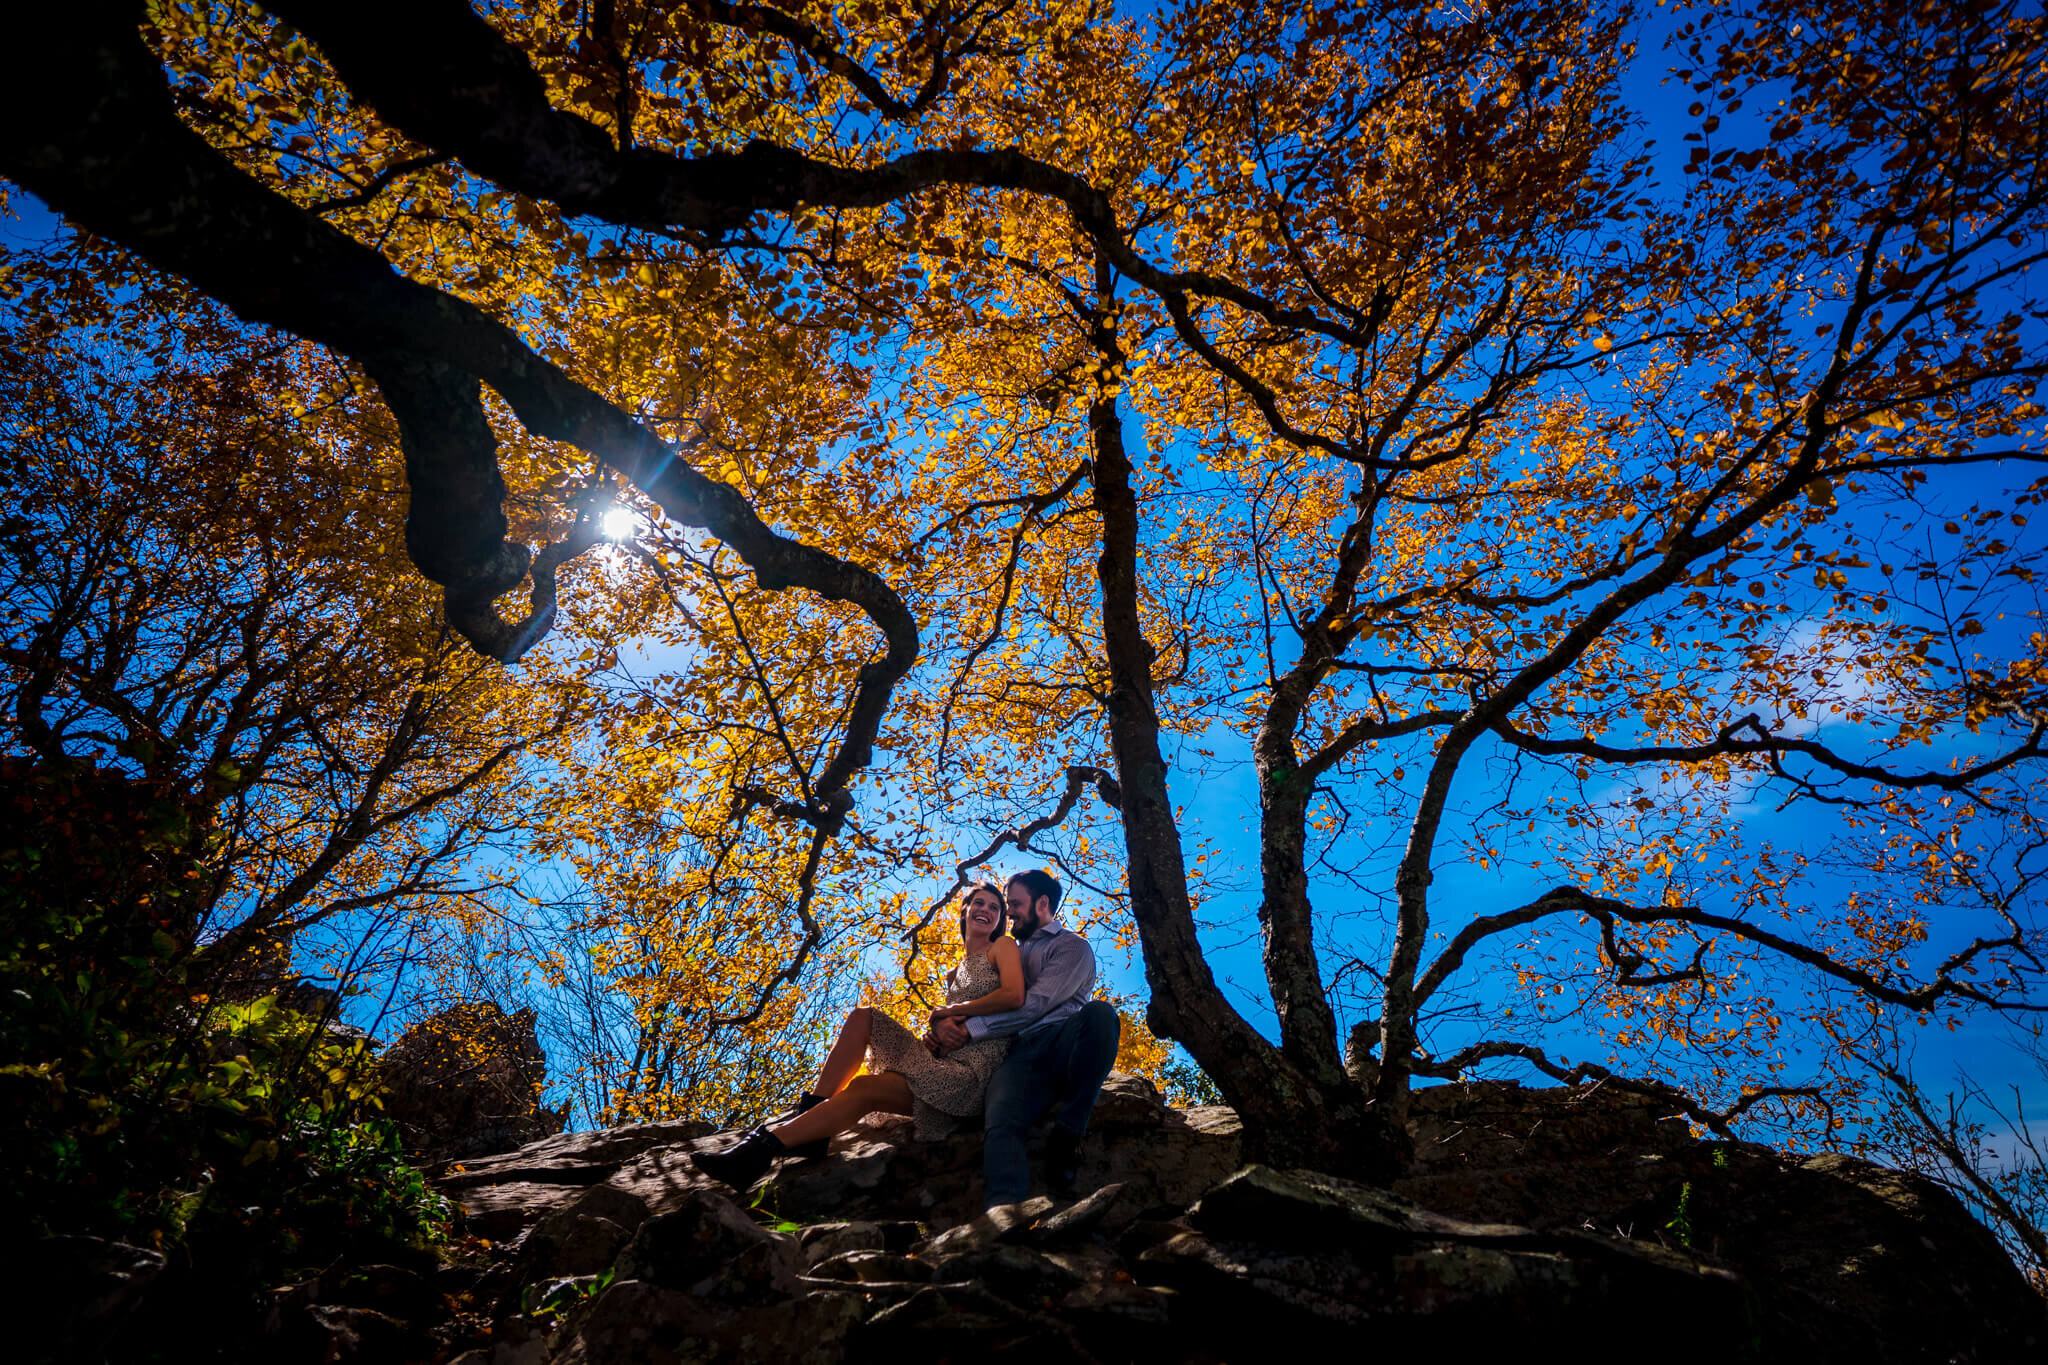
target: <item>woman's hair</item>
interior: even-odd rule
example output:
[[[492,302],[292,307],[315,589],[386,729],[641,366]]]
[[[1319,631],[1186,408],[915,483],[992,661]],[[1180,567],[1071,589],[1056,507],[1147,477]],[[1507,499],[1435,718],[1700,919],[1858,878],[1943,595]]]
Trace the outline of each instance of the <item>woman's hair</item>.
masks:
[[[998,907],[998,923],[991,938],[1001,938],[1007,931],[1008,917],[1004,890],[992,881],[984,880],[968,884],[961,893],[959,922],[961,938],[965,939],[967,931],[967,909],[973,895],[981,891],[989,892],[994,898]]]

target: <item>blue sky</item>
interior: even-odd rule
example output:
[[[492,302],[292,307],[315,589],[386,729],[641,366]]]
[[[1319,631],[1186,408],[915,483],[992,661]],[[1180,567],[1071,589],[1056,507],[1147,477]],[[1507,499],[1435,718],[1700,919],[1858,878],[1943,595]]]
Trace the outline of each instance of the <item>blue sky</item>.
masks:
[[[1174,760],[1174,796],[1184,805],[1189,841],[1207,840],[1223,863],[1247,868],[1243,890],[1222,894],[1207,905],[1205,940],[1213,966],[1239,1008],[1269,1033],[1273,1030],[1258,954],[1255,888],[1257,792],[1245,746],[1218,726],[1201,741],[1215,756],[1202,759],[1188,745]],[[2032,1109],[2048,1108],[2048,1083],[2011,1047],[2004,1027],[1994,1023],[1957,1033],[1927,1029],[1917,1038],[1916,1061],[1923,1077],[1938,1089],[1957,1065],[1996,1091],[2009,1083],[2022,1086]],[[1663,62],[1658,50],[1669,21],[1654,9],[1645,20],[1638,62],[1624,81],[1624,95],[1655,142],[1659,177],[1667,192],[1677,192],[1685,150],[1681,120],[1688,93],[1662,85]],[[1528,901],[1546,887],[1532,876],[1489,870],[1461,861],[1444,861],[1433,893],[1439,905],[1503,908]],[[1831,836],[1832,820],[1814,819],[1800,806],[1779,813],[1766,804],[1757,811],[1777,843],[1820,853]],[[1326,916],[1365,909],[1356,886],[1322,875],[1311,884],[1314,900]],[[1989,472],[1956,477],[1930,495],[1963,506],[2007,481]],[[1469,763],[1455,802],[1469,819],[1492,799],[1486,763]],[[1143,974],[1136,963],[1105,953],[1105,983],[1118,993],[1143,995]],[[1550,1031],[1555,1056],[1605,1058],[1605,1051],[1589,1035],[1566,1028]],[[32,238],[47,235],[52,220],[23,195],[15,201],[20,220],[4,229],[11,237]],[[1976,925],[1957,917],[1936,921],[1928,952],[1938,953],[1973,934]],[[1506,997],[1494,981],[1479,986],[1479,1005],[1488,1009]],[[1458,841],[1452,829],[1441,845],[1448,850]]]
[[[1200,742],[1216,756],[1206,761],[1187,753],[1174,766],[1174,795],[1185,806],[1187,834],[1213,843],[1223,863],[1257,869],[1257,790],[1247,745],[1217,726]],[[2006,1022],[1987,1018],[1966,1029],[1908,1028],[1914,1069],[1925,1085],[1939,1092],[1960,1068],[1997,1095],[2016,1087],[2030,1112],[2048,1111],[2048,1077],[2014,1045],[2016,1031]],[[1640,23],[1638,59],[1623,79],[1623,97],[1652,141],[1658,186],[1650,194],[1681,192],[1691,92],[1683,85],[1666,84],[1663,42],[1675,25],[1666,13],[1652,8]],[[1231,985],[1234,1002],[1270,1036],[1276,1034],[1258,955],[1255,884],[1213,900],[1204,910],[1215,925],[1203,935],[1218,977]],[[1488,870],[1468,861],[1440,859],[1432,899],[1443,911],[1465,906],[1496,910],[1526,903],[1547,888],[1546,881],[1511,868]],[[1744,824],[1785,850],[1824,854],[1838,834],[1833,812],[1803,804],[1782,808],[1774,795],[1760,793]],[[1926,490],[1927,503],[1953,513],[1997,497],[2027,476],[1988,467],[1949,473]],[[1988,928],[1989,915],[1954,912],[1935,916],[1920,959],[1935,960]],[[1562,1024],[1544,1033],[1553,1056],[1604,1061],[1609,1048],[1587,1031]],[[1469,822],[1495,798],[1487,764],[1475,761],[1465,767],[1454,803]],[[1312,878],[1312,898],[1325,916],[1362,903],[1357,887],[1322,875]],[[1477,1004],[1489,1009],[1506,999],[1510,981],[1481,977],[1477,984]],[[1112,971],[1118,989],[1142,993],[1142,973],[1128,962]],[[1831,891],[1846,892],[1849,884],[1821,879],[1814,884],[1815,901],[1824,904]],[[1787,1081],[1795,1084],[1810,1056],[1794,1049]],[[1920,756],[1927,767],[1937,767],[1950,753],[1936,749]],[[1455,826],[1438,845],[1447,851],[1458,843]],[[1739,140],[1743,132],[1738,121],[1726,135]],[[1770,117],[1765,108],[1752,108],[1749,117]],[[2026,624],[2015,620],[2006,629],[2023,630]],[[1326,978],[1336,964],[1326,955]]]

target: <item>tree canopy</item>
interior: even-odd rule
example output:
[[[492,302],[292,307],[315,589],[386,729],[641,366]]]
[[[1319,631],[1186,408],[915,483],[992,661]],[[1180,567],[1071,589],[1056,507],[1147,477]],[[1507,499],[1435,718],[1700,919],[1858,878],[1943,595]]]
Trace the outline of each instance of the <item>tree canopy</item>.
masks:
[[[34,346],[104,320],[234,313],[236,342],[298,357],[252,371],[248,449],[208,436],[213,525],[265,525],[307,586],[275,599],[280,629],[312,631],[324,585],[428,638],[431,601],[391,552],[440,587],[437,621],[506,672],[447,726],[471,750],[563,737],[534,778],[536,851],[577,869],[649,1047],[772,1022],[855,955],[833,916],[923,942],[952,891],[993,858],[1047,858],[1144,958],[1150,1029],[1193,1053],[1268,1160],[1385,1177],[1400,1167],[1411,1084],[1507,1067],[1649,1088],[1712,1128],[1768,1103],[1823,1132],[1874,1032],[1901,1020],[2041,1011],[2043,652],[2028,513],[2042,490],[2048,20],[2025,4],[1748,3],[1661,7],[1183,0],[1134,15],[1048,0],[893,3],[191,3],[92,0],[27,16],[0,118],[0,171],[76,225],[81,260],[15,297]],[[1256,867],[1199,848],[1174,783],[1226,750],[1256,778]],[[1204,951],[1204,904],[1253,882],[1272,1028],[1231,998]],[[345,650],[384,704],[466,665],[443,643],[398,662]],[[1509,869],[1521,903],[1462,904],[1432,889],[1450,866]],[[342,531],[321,480],[399,487],[403,530],[376,499]],[[1610,1040],[1619,1062],[1565,1061],[1559,1019]],[[47,693],[17,684],[17,734],[33,746]],[[55,676],[52,650],[10,642],[23,677]],[[1766,808],[1815,824],[1820,846],[1779,839]],[[1629,84],[1669,67],[1652,128]],[[1788,1075],[1791,1034],[1829,1051]],[[195,406],[170,444],[208,430]]]

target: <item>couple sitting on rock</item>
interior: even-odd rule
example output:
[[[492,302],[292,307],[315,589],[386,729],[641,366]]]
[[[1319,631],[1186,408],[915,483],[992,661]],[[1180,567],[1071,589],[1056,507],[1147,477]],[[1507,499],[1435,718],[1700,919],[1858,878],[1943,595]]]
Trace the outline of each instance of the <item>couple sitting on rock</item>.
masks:
[[[920,1140],[949,1136],[961,1120],[985,1114],[985,1207],[1019,1202],[1029,1194],[1027,1133],[1049,1107],[1054,1117],[1046,1148],[1048,1186],[1070,1194],[1078,1174],[1079,1143],[1118,1048],[1121,1021],[1109,1003],[1091,998],[1096,966],[1088,943],[1058,923],[1061,883],[1042,869],[1014,875],[1002,891],[988,881],[966,888],[960,921],[964,958],[948,977],[947,1005],[931,1012],[928,1032],[921,1038],[886,1014],[864,1006],[850,1012],[812,1090],[799,1101],[795,1116],[775,1126],[757,1128],[724,1152],[692,1154],[692,1162],[713,1177],[745,1191],[779,1156],[823,1156],[829,1140],[874,1112],[914,1114]]]

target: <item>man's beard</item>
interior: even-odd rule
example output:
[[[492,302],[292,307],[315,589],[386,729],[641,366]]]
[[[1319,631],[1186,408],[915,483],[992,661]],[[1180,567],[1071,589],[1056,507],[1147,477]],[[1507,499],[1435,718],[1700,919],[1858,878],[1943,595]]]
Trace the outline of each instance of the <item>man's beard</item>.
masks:
[[[1021,944],[1026,941],[1037,931],[1039,924],[1035,917],[1027,918],[1021,918],[1013,917],[1011,931],[1014,938]]]

